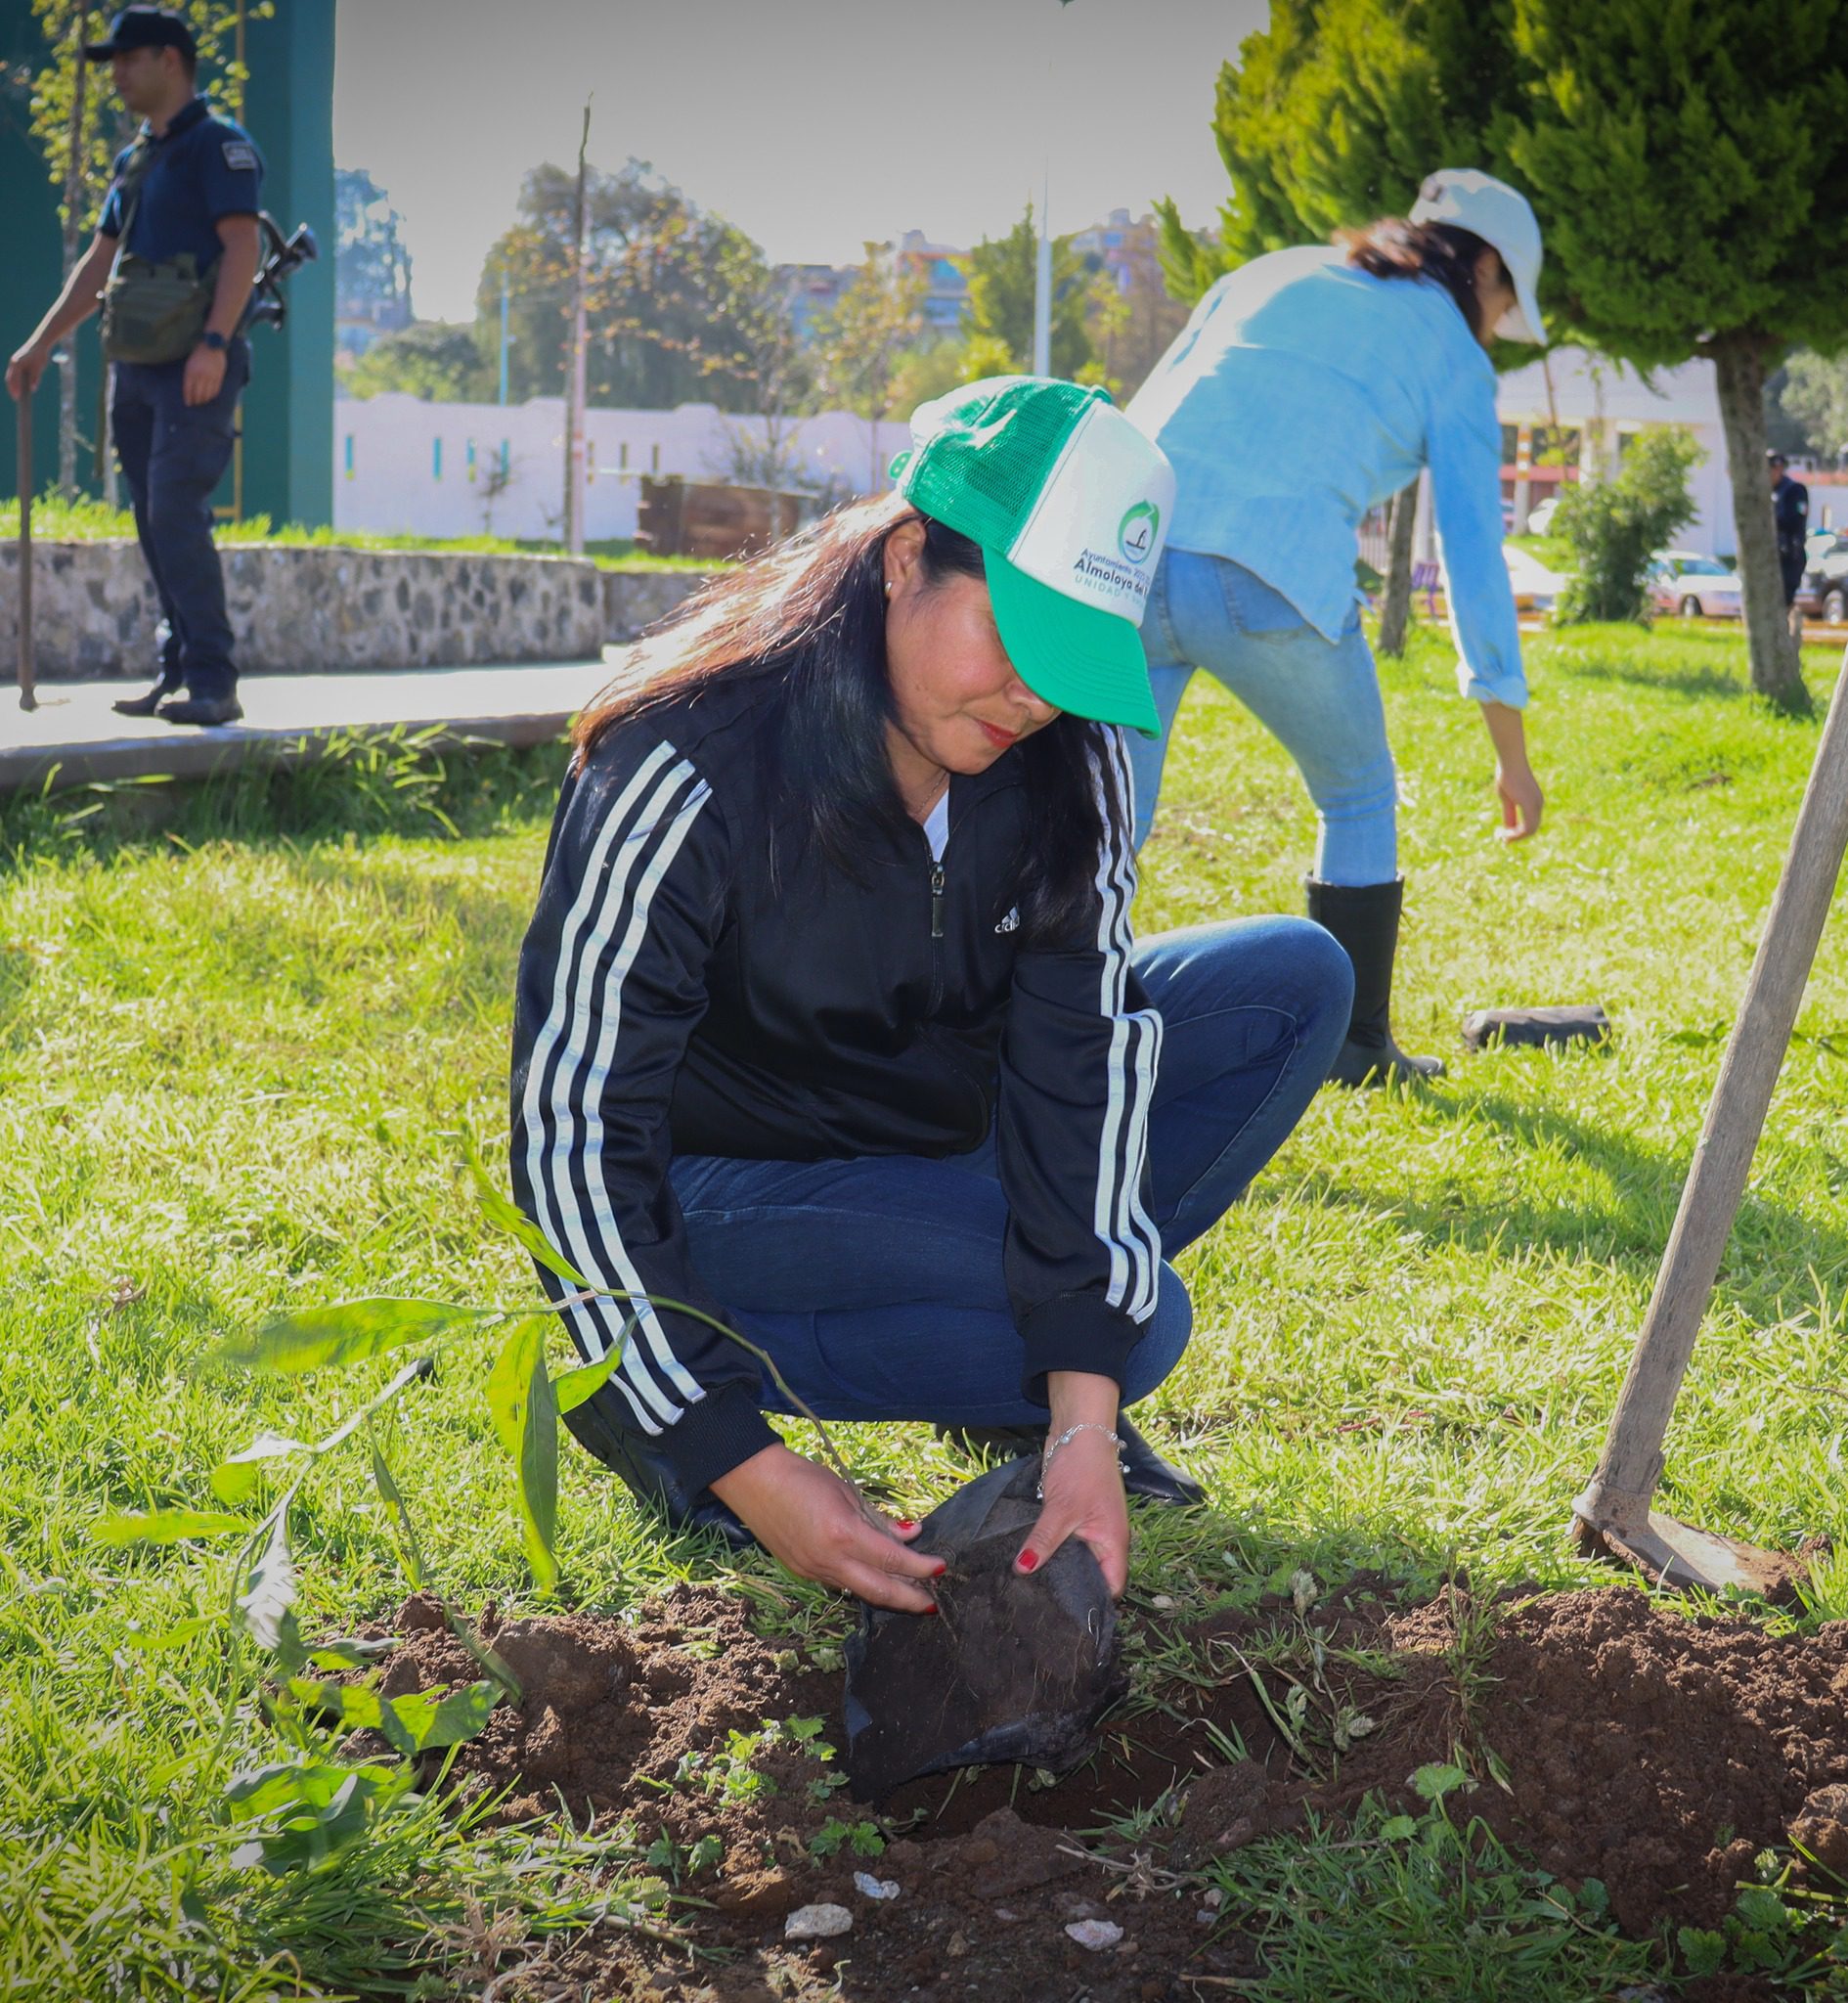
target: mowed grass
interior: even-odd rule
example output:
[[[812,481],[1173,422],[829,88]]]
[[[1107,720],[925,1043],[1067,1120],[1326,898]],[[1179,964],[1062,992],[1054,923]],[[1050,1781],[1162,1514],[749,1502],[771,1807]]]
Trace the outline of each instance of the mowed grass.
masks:
[[[560,754],[494,755],[448,768],[357,751],[318,774],[163,800],[141,789],[0,806],[0,1995],[23,1998],[456,1994],[486,1912],[543,1932],[594,1907],[602,1868],[562,1827],[493,1839],[415,1810],[317,1879],[274,1881],[230,1862],[223,1790],[239,1766],[276,1756],[251,1670],[211,1634],[167,1651],[139,1643],[225,1602],[227,1562],[205,1546],[102,1548],[92,1528],[117,1510],[211,1503],[206,1472],[264,1427],[312,1440],[385,1380],[389,1362],[273,1387],[187,1370],[211,1344],[277,1308],[376,1293],[521,1302],[536,1295],[523,1255],[483,1226],[462,1167],[464,1129],[501,1147],[511,969],[534,895]],[[1550,807],[1543,837],[1512,851],[1490,838],[1487,740],[1433,635],[1384,675],[1402,781],[1407,917],[1397,1006],[1401,1039],[1453,1059],[1447,1082],[1401,1094],[1325,1092],[1246,1203],[1186,1260],[1198,1309],[1194,1347],[1143,1415],[1213,1490],[1213,1514],[1143,1516],[1133,1591],[1202,1605],[1307,1565],[1326,1580],[1370,1565],[1430,1584],[1462,1566],[1479,1582],[1589,1579],[1565,1533],[1636,1334],[1818,735],[1750,699],[1734,637],[1591,629],[1532,643],[1531,744]],[[1709,1319],[1668,1442],[1667,1504],[1688,1518],[1772,1545],[1848,1530],[1839,1460],[1847,1411],[1848,985],[1839,921],[1826,935]],[[1285,755],[1229,698],[1201,684],[1189,697],[1143,874],[1141,930],[1299,907],[1313,821]],[[466,1603],[532,1606],[504,1459],[478,1397],[489,1344],[464,1341],[398,1402],[388,1451],[442,1587]],[[362,1454],[321,1462],[292,1517],[307,1631],[339,1634],[390,1608],[405,1585]],[[612,1478],[565,1448],[560,1550],[569,1599],[605,1610],[720,1564],[708,1545],[645,1528]],[[1607,1050],[1465,1055],[1455,1023],[1474,1004],[1602,1001],[1617,1027]],[[843,1445],[879,1488],[926,1506],[962,1471],[918,1428],[842,1428]],[[758,1559],[733,1576],[787,1625],[839,1629],[845,1612]],[[1821,1571],[1809,1619],[1848,1616],[1848,1560]],[[1826,697],[1835,663],[1814,654],[1810,682]]]

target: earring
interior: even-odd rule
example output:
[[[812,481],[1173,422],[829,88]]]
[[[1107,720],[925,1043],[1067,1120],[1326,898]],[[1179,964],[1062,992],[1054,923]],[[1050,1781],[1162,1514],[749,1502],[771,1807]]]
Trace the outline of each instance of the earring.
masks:
[[[887,579],[884,586],[885,596],[890,597],[893,589],[893,585],[891,580]]]

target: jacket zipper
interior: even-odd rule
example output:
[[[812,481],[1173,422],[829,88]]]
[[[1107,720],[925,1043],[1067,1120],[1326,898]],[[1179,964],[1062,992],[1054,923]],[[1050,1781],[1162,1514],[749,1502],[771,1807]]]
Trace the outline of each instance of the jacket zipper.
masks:
[[[945,937],[944,911],[946,872],[941,859],[933,858],[930,872],[931,907],[932,979],[928,1013],[934,1017],[941,1002],[945,977],[943,941]]]

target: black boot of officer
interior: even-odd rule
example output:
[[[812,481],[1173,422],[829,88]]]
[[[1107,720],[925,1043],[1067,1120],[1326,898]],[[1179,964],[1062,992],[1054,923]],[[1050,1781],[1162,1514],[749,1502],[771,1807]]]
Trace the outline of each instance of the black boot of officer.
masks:
[[[115,701],[111,706],[116,713],[133,718],[152,718],[162,701],[180,694],[184,688],[180,643],[170,610],[163,607],[158,675],[154,687],[142,695]]]

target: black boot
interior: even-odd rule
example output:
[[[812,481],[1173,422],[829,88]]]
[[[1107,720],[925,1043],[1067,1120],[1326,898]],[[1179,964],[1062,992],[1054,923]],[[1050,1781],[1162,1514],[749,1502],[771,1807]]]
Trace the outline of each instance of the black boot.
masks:
[[[164,675],[150,690],[140,696],[117,700],[110,705],[115,713],[131,718],[148,718],[154,715],[159,704],[178,693],[183,685],[178,679],[168,680]]]
[[[1122,1444],[1120,1455],[1125,1492],[1173,1506],[1194,1508],[1207,1502],[1206,1491],[1195,1479],[1165,1459],[1122,1413],[1114,1426]],[[934,1428],[937,1437],[977,1457],[998,1460],[1042,1453],[1047,1440],[1047,1427],[939,1427]]]
[[[588,1450],[615,1472],[642,1506],[662,1516],[672,1528],[715,1532],[735,1551],[754,1549],[757,1539],[739,1518],[707,1488],[689,1494],[657,1444],[647,1436],[611,1423],[595,1408],[600,1400],[593,1398],[563,1416],[565,1424]]]
[[[1389,1008],[1404,880],[1362,886],[1336,885],[1305,877],[1308,916],[1329,931],[1346,951],[1355,972],[1354,1002],[1347,1036],[1329,1074],[1330,1081],[1349,1086],[1380,1085],[1395,1079],[1443,1077],[1444,1065],[1435,1057],[1410,1057],[1396,1046],[1389,1024]]]

